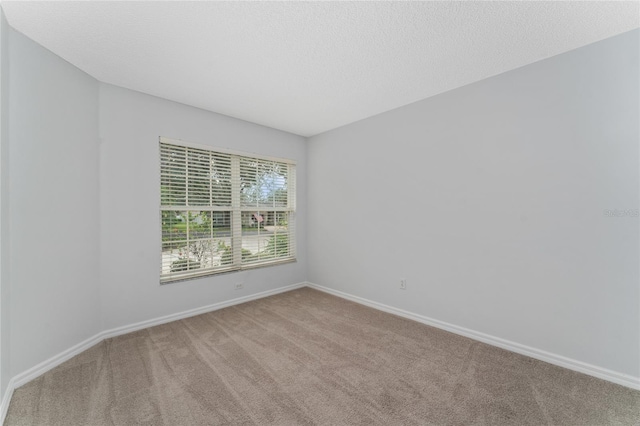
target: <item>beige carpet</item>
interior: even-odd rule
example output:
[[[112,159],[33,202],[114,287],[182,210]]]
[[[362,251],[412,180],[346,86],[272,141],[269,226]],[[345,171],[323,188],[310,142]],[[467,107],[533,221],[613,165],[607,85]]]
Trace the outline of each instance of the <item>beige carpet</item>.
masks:
[[[224,425],[231,424],[264,425],[486,425],[640,425],[640,392],[596,379],[346,301],[314,290],[305,288],[106,340],[15,391],[5,425]]]

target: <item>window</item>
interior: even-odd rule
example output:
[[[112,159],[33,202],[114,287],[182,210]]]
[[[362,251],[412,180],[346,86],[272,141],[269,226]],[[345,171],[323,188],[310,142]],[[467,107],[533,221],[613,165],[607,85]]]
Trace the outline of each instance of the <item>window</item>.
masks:
[[[218,273],[255,267],[295,260],[295,163],[290,160],[241,155],[223,150],[214,150],[160,137],[160,178],[161,204],[160,208],[162,241],[160,278],[162,283]]]

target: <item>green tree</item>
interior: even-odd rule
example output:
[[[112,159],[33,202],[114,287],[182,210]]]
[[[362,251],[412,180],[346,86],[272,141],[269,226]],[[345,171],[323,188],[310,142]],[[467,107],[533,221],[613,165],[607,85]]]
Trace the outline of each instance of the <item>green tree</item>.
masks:
[[[289,248],[289,234],[273,234],[269,239],[265,248],[263,252],[266,256],[275,258],[286,257],[290,255]]]
[[[231,265],[233,262],[233,252],[232,247],[226,244],[222,241],[218,241],[218,251],[221,257],[220,264],[223,265]],[[257,257],[249,250],[242,248],[241,251],[242,262],[245,263],[253,260]]]

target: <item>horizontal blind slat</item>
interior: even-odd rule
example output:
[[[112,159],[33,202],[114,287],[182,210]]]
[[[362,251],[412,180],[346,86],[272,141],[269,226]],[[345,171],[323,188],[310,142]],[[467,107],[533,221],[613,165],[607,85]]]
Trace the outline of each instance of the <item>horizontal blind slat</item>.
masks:
[[[294,221],[295,193],[295,164],[232,154],[198,148],[167,143],[163,137],[160,143],[162,235],[161,282],[204,275],[214,272],[242,269],[242,265],[253,266],[280,262],[284,260],[295,260],[295,226]],[[238,265],[233,262],[234,247],[237,243],[242,246],[242,259]],[[235,206],[232,188],[240,188]],[[237,158],[239,166],[234,171],[231,158]],[[239,223],[231,220],[235,210]]]

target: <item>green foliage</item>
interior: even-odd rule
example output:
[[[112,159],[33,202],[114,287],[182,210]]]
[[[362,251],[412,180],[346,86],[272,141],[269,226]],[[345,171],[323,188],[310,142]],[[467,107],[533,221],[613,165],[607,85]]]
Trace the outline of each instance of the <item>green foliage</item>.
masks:
[[[266,248],[265,246],[264,252],[267,256],[277,258],[281,257],[285,257],[289,255],[289,238],[288,234],[274,234],[269,239]]]
[[[248,263],[259,260],[264,259],[287,257],[290,253],[289,248],[289,236],[286,234],[275,234],[270,237],[264,250],[258,253],[254,254],[249,250],[245,249],[241,249],[242,257],[242,263]],[[218,241],[218,252],[221,258],[220,263],[221,266],[233,264],[233,249],[222,241]]]
[[[218,250],[221,256],[221,265],[229,265],[233,263],[233,252],[232,247],[226,244],[222,241],[218,241]],[[241,250],[242,262],[248,262],[252,260],[256,257],[251,251],[243,248]]]
[[[232,263],[233,259],[233,254],[232,250],[230,246],[225,244],[221,239],[218,243],[218,253],[219,251],[221,257],[220,264],[223,265],[229,265]]]
[[[185,212],[179,211],[163,210],[161,213],[162,235],[163,247],[166,249],[172,249],[179,248],[188,237],[190,240],[207,238],[211,238],[212,220],[211,212],[195,212],[189,211]],[[194,247],[194,255],[203,247]],[[216,228],[213,232],[221,230]],[[199,256],[197,260],[201,260]]]
[[[243,248],[241,250],[242,261],[244,262],[252,260],[255,258],[255,254],[254,256],[251,251]]]
[[[200,268],[200,262],[186,258],[181,258],[171,263],[171,272],[180,272],[192,270]]]

